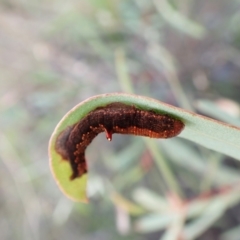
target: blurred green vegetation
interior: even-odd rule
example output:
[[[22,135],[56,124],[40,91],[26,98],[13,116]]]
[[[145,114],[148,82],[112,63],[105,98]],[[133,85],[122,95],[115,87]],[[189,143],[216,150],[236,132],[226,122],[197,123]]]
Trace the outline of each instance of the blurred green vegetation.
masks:
[[[92,201],[89,205],[74,203],[69,200],[60,192],[51,175],[49,168],[47,148],[50,136],[54,128],[63,115],[76,104],[93,95],[110,92],[128,92],[131,84],[135,94],[145,95],[187,109],[238,125],[240,113],[239,107],[240,95],[240,56],[239,1],[207,0],[200,1],[194,0],[171,1],[149,0],[73,0],[32,1],[0,0],[0,166],[1,185],[0,226],[1,230],[0,239],[80,239],[84,240],[103,239],[174,239],[180,232],[189,239],[200,239],[239,240],[239,192],[235,185],[239,181],[240,165],[238,161],[178,139],[164,141],[154,140],[154,144],[158,144],[160,157],[174,177],[180,188],[181,198],[172,195],[172,190],[166,186],[166,182],[156,159],[152,157],[150,144],[145,144],[142,138],[115,135],[113,143],[104,140],[101,134],[91,145],[87,152],[90,163],[90,193]],[[184,219],[169,220],[174,214],[182,209],[182,203],[192,207],[188,228],[184,226]],[[196,202],[191,206],[188,201]],[[173,230],[165,232],[165,228]]]

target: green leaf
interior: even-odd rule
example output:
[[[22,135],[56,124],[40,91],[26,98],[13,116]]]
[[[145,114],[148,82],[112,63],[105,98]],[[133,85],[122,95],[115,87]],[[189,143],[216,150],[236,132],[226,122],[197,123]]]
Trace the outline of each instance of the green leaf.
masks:
[[[88,99],[76,106],[65,115],[55,129],[50,140],[49,147],[50,165],[54,176],[59,186],[64,193],[72,199],[76,201],[86,202],[87,200],[86,188],[87,180],[87,173],[80,178],[73,180],[69,180],[72,173],[70,165],[67,161],[62,159],[60,155],[56,152],[55,147],[56,139],[60,132],[79,121],[91,111],[100,106],[104,106],[113,102],[121,102],[126,104],[133,105],[145,110],[152,110],[156,112],[169,114],[183,121],[185,125],[185,128],[179,136],[180,137],[187,139],[213,150],[226,154],[236,159],[240,159],[240,129],[236,127],[181,109],[167,104],[151,98],[129,94],[119,93],[113,93],[109,94],[103,94]]]

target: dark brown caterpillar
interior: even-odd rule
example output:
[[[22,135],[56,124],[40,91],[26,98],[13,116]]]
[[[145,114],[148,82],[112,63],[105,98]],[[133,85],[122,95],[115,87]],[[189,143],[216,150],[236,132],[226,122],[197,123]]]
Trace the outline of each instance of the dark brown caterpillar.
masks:
[[[141,110],[133,106],[132,106],[117,102],[106,105],[106,106],[97,108],[89,113],[82,119],[71,127],[69,127],[59,134],[56,143],[56,151],[61,155],[63,159],[70,161],[73,173],[70,179],[75,179],[76,177],[80,177],[87,172],[87,166],[85,158],[85,150],[94,138],[101,132],[105,131],[107,140],[112,141],[112,133],[128,134],[132,134],[141,136],[145,136],[153,138],[170,138],[178,135],[184,129],[184,124],[179,120],[173,118],[165,114],[158,114],[152,111]]]

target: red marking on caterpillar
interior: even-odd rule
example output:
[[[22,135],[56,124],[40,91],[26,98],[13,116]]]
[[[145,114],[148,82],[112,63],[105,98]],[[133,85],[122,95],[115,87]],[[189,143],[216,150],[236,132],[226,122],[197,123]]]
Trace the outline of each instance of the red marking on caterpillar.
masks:
[[[70,179],[74,179],[81,176],[87,172],[87,166],[85,158],[85,150],[95,137],[101,132],[105,131],[107,140],[112,141],[112,133],[129,134],[145,136],[152,138],[169,138],[177,136],[183,130],[184,126],[183,122],[166,114],[159,114],[152,111],[141,110],[134,106],[132,106],[122,103],[116,102],[107,105],[103,107],[99,107],[89,113],[77,123],[61,132],[57,138],[55,147],[57,152],[62,156],[62,158],[69,161],[71,165],[73,173]]]
[[[107,131],[109,130],[105,129],[105,132],[107,140],[111,141],[112,139],[112,131]]]

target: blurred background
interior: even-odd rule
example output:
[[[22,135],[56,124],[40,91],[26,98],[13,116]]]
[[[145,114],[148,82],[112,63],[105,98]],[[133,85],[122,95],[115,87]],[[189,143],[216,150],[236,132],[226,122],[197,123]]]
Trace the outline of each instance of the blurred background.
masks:
[[[240,195],[235,187],[240,181],[240,165],[238,161],[180,139],[146,141],[140,137],[113,135],[113,142],[109,143],[101,133],[87,150],[90,171],[89,184],[90,204],[74,203],[60,192],[50,172],[48,158],[48,141],[56,125],[68,110],[86,98],[99,94],[113,92],[125,92],[148,96],[170,104],[239,126],[240,76],[240,0],[181,0],[68,0],[34,1],[0,0],[0,197],[0,236],[1,240],[24,239],[36,240],[41,239],[59,240],[68,239],[94,240],[129,239],[150,240],[161,239],[240,240]],[[189,206],[193,208],[185,213]]]

